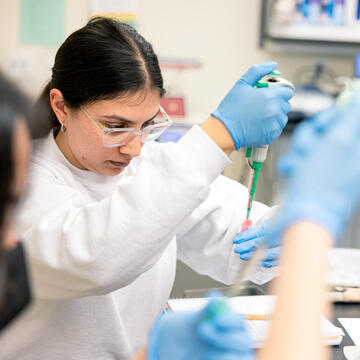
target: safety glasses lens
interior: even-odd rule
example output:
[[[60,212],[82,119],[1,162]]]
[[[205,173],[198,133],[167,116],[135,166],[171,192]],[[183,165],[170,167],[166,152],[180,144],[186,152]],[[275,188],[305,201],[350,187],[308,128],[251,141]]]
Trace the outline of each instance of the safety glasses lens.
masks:
[[[121,132],[113,131],[115,132],[110,132],[105,134],[104,133],[103,142],[106,147],[114,147],[123,145],[132,140],[135,136],[136,135],[132,132]]]

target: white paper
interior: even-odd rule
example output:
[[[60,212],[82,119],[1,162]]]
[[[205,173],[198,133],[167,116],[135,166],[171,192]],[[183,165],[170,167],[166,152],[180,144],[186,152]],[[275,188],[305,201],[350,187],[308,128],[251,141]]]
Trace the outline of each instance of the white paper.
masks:
[[[266,295],[261,295],[259,296],[240,296],[227,299],[228,303],[234,312],[244,315],[270,315],[273,311],[276,300],[276,296]],[[248,329],[254,340],[254,348],[258,348],[263,346],[267,337],[271,323],[271,320],[245,320]],[[208,302],[210,298],[192,298],[188,299],[169,299],[169,305],[173,311],[196,311],[202,309]],[[323,325],[324,343],[327,345],[337,345],[341,343],[344,334],[341,328],[334,326],[331,322],[324,318],[323,319]]]
[[[360,360],[360,347],[352,346],[344,346],[343,351],[346,359],[349,360]]]
[[[266,341],[269,331],[270,331],[271,321],[267,320],[246,320],[246,325],[252,338],[256,340],[254,346],[255,349],[263,347]],[[342,329],[335,326],[329,321],[323,317],[323,335],[324,333],[323,342],[326,345],[339,345],[341,342],[344,335]],[[291,334],[291,331],[288,333]]]
[[[360,249],[337,248],[329,250],[329,258],[331,269],[328,279],[329,284],[336,286],[336,285],[352,287],[360,287]]]
[[[242,314],[258,314],[267,315],[272,313],[275,304],[276,298],[275,296],[265,295],[260,295],[258,296],[241,296],[233,297],[228,299],[228,303],[231,307],[234,312]],[[199,310],[205,306],[208,302],[210,298],[192,298],[190,299],[170,299],[169,304],[172,310],[176,312],[179,311],[194,311]]]
[[[256,272],[248,278],[244,279],[254,283],[258,285],[262,285],[270,281],[275,277],[279,275],[279,266],[276,266],[269,268],[258,266]],[[262,223],[271,219],[276,215],[280,208],[279,206],[274,206],[268,209],[258,220],[254,222],[253,227],[259,226]]]
[[[345,329],[352,340],[356,346],[360,346],[360,318],[338,318],[339,321]]]
[[[275,266],[270,268],[266,268],[259,266],[256,271],[251,277],[247,279],[255,284],[260,285],[262,285],[270,281],[274,278],[279,275],[280,269],[279,271],[279,266]]]

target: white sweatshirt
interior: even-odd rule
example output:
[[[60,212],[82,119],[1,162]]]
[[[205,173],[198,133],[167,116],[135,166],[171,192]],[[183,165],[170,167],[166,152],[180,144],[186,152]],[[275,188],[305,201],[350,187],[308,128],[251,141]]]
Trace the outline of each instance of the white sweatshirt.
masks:
[[[234,181],[219,175],[230,161],[217,145],[196,125],[177,143],[160,144],[155,142],[144,145],[141,154],[119,176],[109,177],[77,169],[66,160],[54,141],[53,132],[47,138],[37,142],[31,164],[29,192],[18,214],[16,228],[26,247],[35,299],[31,307],[0,336],[0,360],[97,360],[128,359],[137,349],[146,344],[149,332],[154,321],[164,308],[173,285],[177,257],[199,272],[227,284],[235,281],[241,262],[233,250],[232,240],[239,229],[246,214],[247,189]],[[253,220],[261,217],[268,210],[265,205],[253,203]]]

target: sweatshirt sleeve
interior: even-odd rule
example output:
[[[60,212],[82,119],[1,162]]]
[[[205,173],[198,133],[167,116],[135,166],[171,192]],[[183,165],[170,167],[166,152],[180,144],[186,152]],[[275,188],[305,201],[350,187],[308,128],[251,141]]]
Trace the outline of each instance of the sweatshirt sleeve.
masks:
[[[154,265],[175,235],[178,226],[208,195],[211,183],[231,161],[199,127],[194,127],[176,144],[167,144],[151,147],[151,161],[142,161],[131,181],[115,186],[110,195],[100,201],[91,201],[75,188],[58,181],[49,168],[55,165],[50,161],[46,168],[39,163],[34,163],[30,180],[29,194],[24,201],[16,221],[17,231],[26,246],[35,296],[39,298],[61,299],[104,294],[126,286]]]
[[[244,262],[239,259],[239,255],[234,253],[234,246],[232,241],[236,234],[240,231],[242,223],[246,217],[248,194],[247,188],[235,181],[220,175],[211,185],[211,190],[206,200],[187,217],[182,223],[177,234],[178,254],[179,259],[199,273],[209,276],[216,280],[229,285],[234,283]],[[272,217],[273,210],[260,202],[253,202],[251,218],[255,224],[267,218],[267,213]],[[268,276],[267,272],[273,273],[272,269],[260,269],[261,274],[255,274],[251,280],[258,283],[265,277],[268,281],[274,275]]]

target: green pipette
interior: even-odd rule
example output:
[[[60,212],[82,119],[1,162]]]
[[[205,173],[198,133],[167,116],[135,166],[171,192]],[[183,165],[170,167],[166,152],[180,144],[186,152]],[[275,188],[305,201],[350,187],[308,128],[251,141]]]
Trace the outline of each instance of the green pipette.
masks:
[[[247,160],[249,165],[251,169],[248,190],[249,188],[249,195],[248,202],[246,219],[250,219],[250,214],[258,180],[260,171],[263,163],[266,159],[269,146],[267,145],[251,148],[247,148],[246,155]],[[277,87],[281,87],[286,86],[295,91],[295,87],[289,81],[281,77],[282,73],[279,71],[272,71],[269,75],[265,80],[262,80],[256,83],[255,87],[260,88]]]
[[[266,159],[267,151],[269,146],[262,146],[260,147],[252,148],[248,148],[246,154],[246,158],[248,159],[248,163],[251,169],[248,188],[249,194],[247,208],[246,220],[250,218],[250,214],[258,180],[260,171],[263,163]]]

